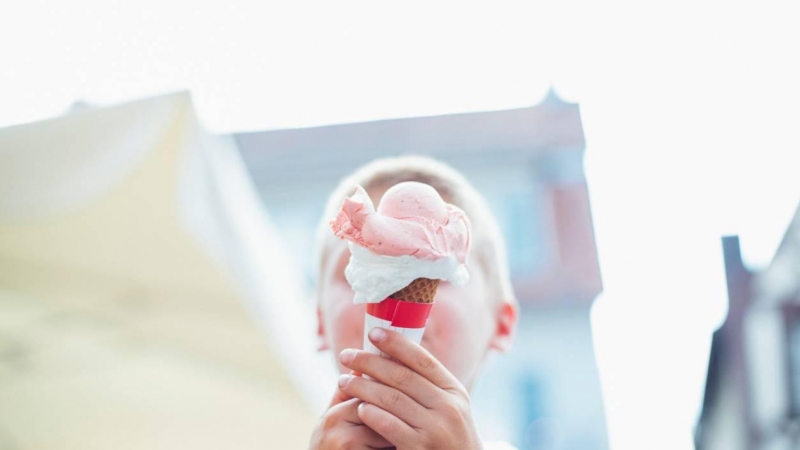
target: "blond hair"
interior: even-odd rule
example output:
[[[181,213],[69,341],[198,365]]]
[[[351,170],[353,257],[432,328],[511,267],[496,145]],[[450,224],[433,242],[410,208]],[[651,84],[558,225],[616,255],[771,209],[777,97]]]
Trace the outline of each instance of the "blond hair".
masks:
[[[360,185],[368,192],[380,187],[390,187],[400,182],[415,181],[428,184],[435,188],[444,199],[465,211],[472,224],[472,251],[485,275],[494,301],[516,302],[509,275],[505,243],[497,223],[484,199],[464,176],[450,166],[429,157],[415,156],[403,156],[375,160],[361,167],[343,179],[329,197],[317,230],[315,250],[315,269],[318,281],[331,248],[337,240],[330,229],[329,220],[335,216],[345,197],[352,194],[356,185]]]

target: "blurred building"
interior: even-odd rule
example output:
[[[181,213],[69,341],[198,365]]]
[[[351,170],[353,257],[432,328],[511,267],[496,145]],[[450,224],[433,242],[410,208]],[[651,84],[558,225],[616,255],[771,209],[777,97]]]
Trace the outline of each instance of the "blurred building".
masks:
[[[729,313],[723,325],[714,335],[704,404],[696,435],[698,450],[792,450],[800,448],[800,209],[798,209],[772,262],[766,270],[753,273],[743,265],[737,236],[723,239],[729,298]]]
[[[315,228],[329,193],[335,188],[342,177],[375,158],[408,154],[424,154],[444,161],[463,172],[486,198],[499,220],[509,246],[510,265],[514,286],[523,307],[517,344],[511,354],[494,360],[477,387],[474,397],[484,437],[508,439],[524,449],[599,450],[607,448],[603,410],[589,324],[589,308],[601,289],[583,161],[585,145],[578,105],[565,103],[552,92],[538,106],[522,109],[416,118],[239,134],[234,137],[265,204],[291,248],[296,249],[310,286],[312,279],[311,255]]]

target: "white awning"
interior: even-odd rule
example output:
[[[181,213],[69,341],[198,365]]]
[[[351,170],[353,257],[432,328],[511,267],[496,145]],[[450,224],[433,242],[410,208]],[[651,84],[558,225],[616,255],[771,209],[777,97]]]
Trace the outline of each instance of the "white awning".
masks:
[[[53,303],[66,302],[73,284],[81,281],[80,292],[88,298],[102,298],[107,293],[149,298],[198,297],[197,308],[247,307],[259,322],[279,364],[273,375],[284,384],[291,379],[301,396],[320,409],[329,397],[334,378],[330,361],[316,353],[315,315],[295,264],[290,249],[284,248],[258,198],[232,139],[209,135],[198,124],[189,94],[179,93],[106,108],[91,109],[42,122],[0,129],[0,286],[18,292],[46,290]]]

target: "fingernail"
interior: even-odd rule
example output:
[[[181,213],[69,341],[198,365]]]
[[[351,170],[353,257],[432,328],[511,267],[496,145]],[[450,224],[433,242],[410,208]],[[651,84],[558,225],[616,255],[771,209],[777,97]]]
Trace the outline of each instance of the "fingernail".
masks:
[[[342,364],[346,366],[350,364],[353,360],[355,356],[355,351],[352,349],[347,349],[343,351],[342,351],[340,355],[340,360]]]
[[[386,331],[379,327],[376,327],[369,331],[369,337],[372,341],[377,342],[379,342],[386,338]]]
[[[352,378],[352,376],[348,374],[342,374],[338,379],[338,384],[340,388],[344,388],[349,382]]]

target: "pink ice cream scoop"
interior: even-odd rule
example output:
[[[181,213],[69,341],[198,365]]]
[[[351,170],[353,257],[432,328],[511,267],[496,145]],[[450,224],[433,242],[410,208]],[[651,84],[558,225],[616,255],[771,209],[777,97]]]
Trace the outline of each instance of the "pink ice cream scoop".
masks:
[[[443,201],[437,191],[427,184],[416,182],[402,182],[390,188],[383,196],[376,211],[366,192],[358,185],[356,193],[351,198],[346,198],[337,216],[331,222],[334,233],[341,238],[346,239],[379,255],[398,257],[408,255],[424,260],[434,260],[453,257],[461,264],[465,265],[470,245],[470,224],[464,212],[460,209]]]

